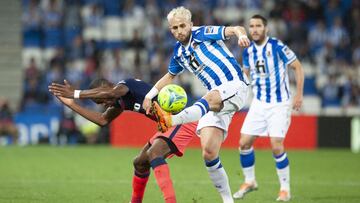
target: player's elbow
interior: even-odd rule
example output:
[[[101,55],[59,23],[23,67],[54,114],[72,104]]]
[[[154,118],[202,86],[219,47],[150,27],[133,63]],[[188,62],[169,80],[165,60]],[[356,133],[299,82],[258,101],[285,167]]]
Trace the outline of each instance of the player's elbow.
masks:
[[[107,126],[110,122],[104,118],[103,118],[99,119],[100,120],[96,123],[100,126],[103,127]]]

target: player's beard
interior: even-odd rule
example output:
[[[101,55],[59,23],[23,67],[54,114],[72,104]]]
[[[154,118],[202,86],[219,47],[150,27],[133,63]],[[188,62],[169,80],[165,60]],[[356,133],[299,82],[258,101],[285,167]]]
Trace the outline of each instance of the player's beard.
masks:
[[[181,36],[185,36],[182,38],[185,40],[179,40],[183,45],[184,43],[184,45],[188,43],[190,39],[190,34],[192,32],[187,33],[187,36],[183,35]]]
[[[259,38],[257,40],[253,39],[253,41],[257,44],[262,44],[266,38],[266,34],[265,30],[259,34]]]

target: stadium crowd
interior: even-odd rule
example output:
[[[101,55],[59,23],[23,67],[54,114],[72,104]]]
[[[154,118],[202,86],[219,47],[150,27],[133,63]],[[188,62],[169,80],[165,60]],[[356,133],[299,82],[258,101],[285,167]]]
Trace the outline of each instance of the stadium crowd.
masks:
[[[166,71],[174,42],[167,28],[166,14],[176,6],[183,5],[192,11],[194,25],[231,25],[244,24],[252,15],[259,13],[269,18],[270,36],[275,36],[288,44],[302,62],[305,72],[305,83],[304,92],[305,98],[315,98],[319,103],[319,108],[334,107],[341,109],[352,107],[360,108],[360,23],[360,1],[344,0],[298,0],[294,1],[278,0],[172,0],[165,1],[157,0],[125,0],[121,1],[105,0],[23,0],[22,35],[24,77],[23,96],[20,110],[24,111],[37,105],[57,105],[56,100],[48,94],[47,85],[52,82],[62,82],[65,77],[74,87],[81,89],[87,88],[91,80],[98,77],[103,77],[115,83],[129,77],[135,77],[154,84]],[[185,74],[178,80],[190,95],[190,103],[203,94],[203,88],[196,88],[198,84]],[[242,50],[237,46],[236,40],[230,40],[228,46],[240,63]],[[87,142],[93,142],[91,138]]]

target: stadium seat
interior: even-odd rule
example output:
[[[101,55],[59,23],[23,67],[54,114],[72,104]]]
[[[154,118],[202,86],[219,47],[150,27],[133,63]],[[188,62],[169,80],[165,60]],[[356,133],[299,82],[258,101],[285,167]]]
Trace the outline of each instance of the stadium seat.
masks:
[[[344,110],[340,107],[334,107],[330,106],[332,107],[326,107],[322,109],[322,114],[326,116],[342,116],[344,114]]]
[[[321,99],[317,96],[304,96],[303,101],[302,112],[308,114],[313,114],[317,115],[320,114],[321,108]]]
[[[81,29],[78,27],[70,27],[72,28],[68,28],[64,29],[64,38],[65,46],[69,47],[73,42],[74,38],[80,34],[81,34]]]
[[[44,37],[43,46],[46,48],[53,48],[62,47],[63,45],[63,37],[62,30],[59,28],[47,28],[45,29],[44,30]]]
[[[28,67],[32,58],[34,59],[36,64],[39,69],[40,67],[40,69],[44,67],[43,65],[43,61],[42,52],[40,48],[32,47],[27,47],[22,49],[22,64],[24,68]]]
[[[346,107],[345,110],[345,115],[348,116],[360,116],[360,108],[355,106],[350,106],[352,107]]]
[[[22,33],[22,41],[23,47],[40,47],[41,45],[41,33],[40,29],[28,28],[24,28],[23,32]]]

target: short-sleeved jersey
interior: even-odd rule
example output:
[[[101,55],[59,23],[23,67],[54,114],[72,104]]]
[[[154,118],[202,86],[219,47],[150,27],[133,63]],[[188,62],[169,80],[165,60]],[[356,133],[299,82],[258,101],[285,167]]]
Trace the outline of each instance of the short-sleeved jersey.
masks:
[[[297,58],[293,51],[276,38],[267,38],[265,43],[259,46],[252,42],[250,46],[243,51],[243,67],[250,70],[251,81],[254,97],[261,101],[269,103],[277,103],[286,101],[290,98],[289,85],[289,79],[287,70],[287,66]]]
[[[238,80],[244,81],[243,73],[240,66],[232,54],[228,49],[224,43],[225,37],[225,26],[202,26],[200,27],[193,27],[191,36],[188,45],[183,45],[179,42],[176,43],[173,54],[171,58],[168,70],[170,74],[175,75],[179,74],[185,69],[186,69],[195,75],[209,91],[210,90],[220,85],[229,81]]]
[[[151,89],[153,86],[145,82],[138,79],[127,79],[119,82],[117,85],[121,84],[127,86],[129,90],[126,95],[123,96],[118,99],[117,102],[116,106],[123,108],[123,110],[127,110],[141,113],[145,115],[154,120],[155,120],[155,118],[151,116],[146,115],[146,111],[142,108],[143,101],[146,95]],[[153,100],[157,100],[156,96]]]

